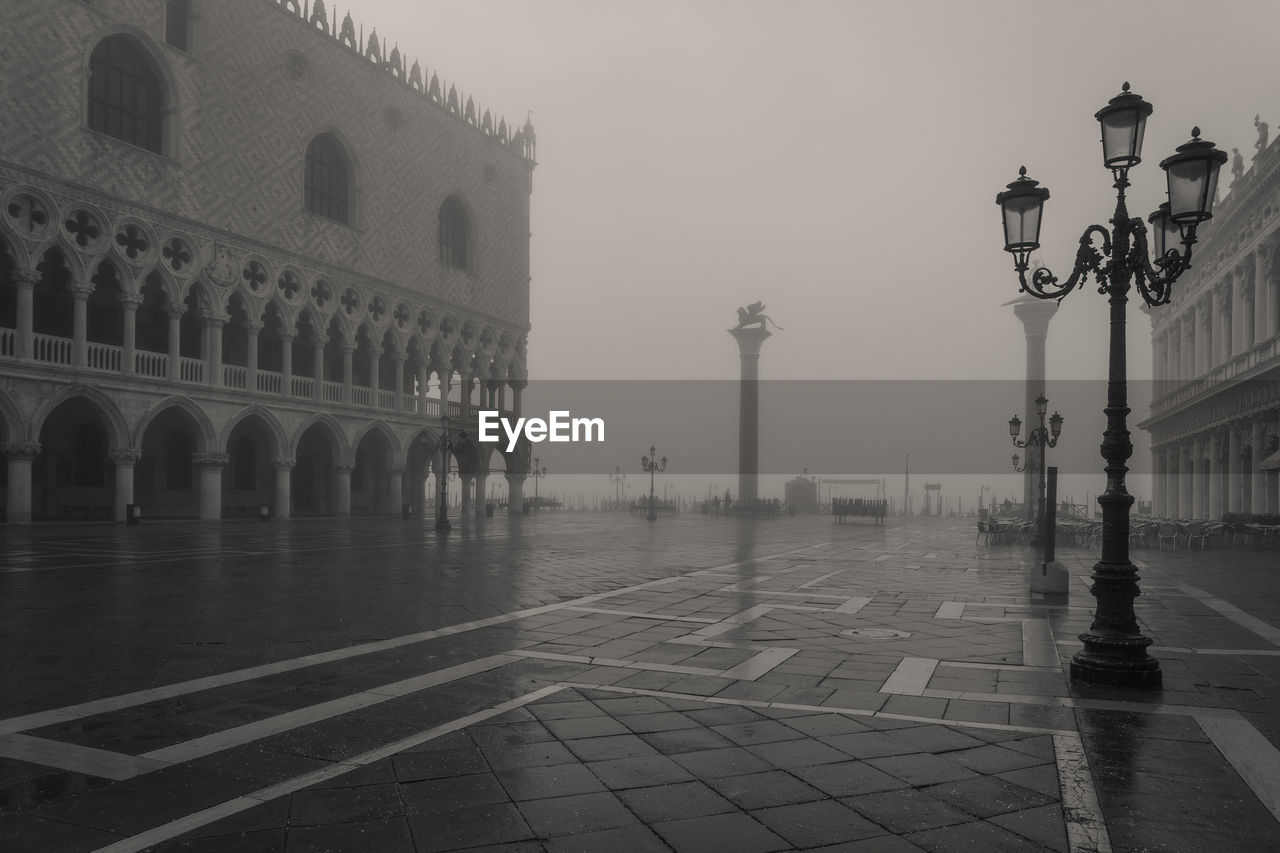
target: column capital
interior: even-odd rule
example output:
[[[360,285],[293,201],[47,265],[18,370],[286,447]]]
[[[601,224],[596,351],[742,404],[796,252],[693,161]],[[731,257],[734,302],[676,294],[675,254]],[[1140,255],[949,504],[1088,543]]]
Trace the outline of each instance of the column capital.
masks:
[[[505,475],[505,479],[510,483],[523,482],[527,479],[529,475],[521,473],[515,473],[507,472]]]
[[[338,463],[333,465],[333,469],[337,472],[347,474],[349,475],[354,469],[355,465],[352,463]]]
[[[328,342],[328,335],[320,333],[314,333],[312,342],[315,346],[324,347]]]
[[[92,283],[75,283],[67,287],[74,299],[83,300],[87,300],[94,291],[95,287]]]
[[[33,270],[21,270],[15,269],[10,271],[10,277],[16,286],[25,289],[30,289],[34,288],[41,278],[41,274]]]
[[[288,458],[273,458],[271,461],[272,468],[278,471],[283,470],[292,470],[296,463],[294,459]]]
[[[165,304],[164,310],[167,316],[171,318],[181,318],[188,310],[185,304],[169,302]]]
[[[37,442],[6,441],[8,442],[0,442],[0,454],[11,460],[33,460],[41,451],[42,445]]]
[[[118,448],[112,448],[106,455],[118,465],[135,465],[143,455],[141,449],[135,448],[120,447]]]
[[[117,299],[126,310],[134,310],[144,302],[143,297],[139,294],[124,292],[117,294]]]
[[[229,463],[231,455],[223,453],[204,452],[192,453],[192,461],[202,468],[209,469],[220,469]]]
[[[263,321],[255,319],[247,319],[244,325],[246,329],[256,334],[262,331],[265,326]]]
[[[225,312],[201,310],[198,314],[200,321],[208,326],[222,326],[229,322],[231,316]]]
[[[392,474],[403,474],[405,471],[405,467],[401,465],[387,464],[386,469],[387,473]]]

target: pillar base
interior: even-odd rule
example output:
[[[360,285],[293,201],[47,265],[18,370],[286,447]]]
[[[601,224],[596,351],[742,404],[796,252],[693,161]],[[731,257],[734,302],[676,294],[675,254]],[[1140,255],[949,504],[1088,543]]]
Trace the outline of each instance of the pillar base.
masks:
[[[1130,654],[1123,656],[1107,656],[1091,654],[1086,651],[1078,652],[1072,659],[1070,667],[1071,682],[1082,682],[1093,685],[1123,687],[1142,690],[1162,690],[1162,675],[1158,660],[1146,656],[1144,647],[1134,650],[1143,656],[1137,657]],[[1096,643],[1098,639],[1081,634],[1081,639],[1087,643]]]

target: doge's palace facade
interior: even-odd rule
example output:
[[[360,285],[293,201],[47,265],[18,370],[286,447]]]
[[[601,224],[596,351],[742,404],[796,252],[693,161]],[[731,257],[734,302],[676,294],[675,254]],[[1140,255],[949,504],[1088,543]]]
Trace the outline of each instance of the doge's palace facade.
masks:
[[[1182,277],[1170,306],[1152,311],[1155,384],[1150,417],[1140,426],[1151,433],[1154,477],[1154,514],[1170,518],[1219,519],[1226,513],[1280,514],[1280,333],[1280,277],[1276,266],[1280,237],[1280,146],[1270,141],[1267,125],[1257,122],[1258,138],[1250,169],[1244,169],[1244,155],[1238,155],[1229,192],[1201,232],[1190,272]]]
[[[459,435],[473,427],[477,407],[517,410],[527,374],[525,350],[529,321],[529,203],[536,142],[530,123],[515,128],[348,16],[339,22],[320,0],[0,0],[9,35],[0,61],[0,372],[0,470],[7,521],[124,517],[127,504],[141,506],[144,516],[219,518],[254,514],[265,504],[275,516],[398,513],[404,503],[420,508],[443,428],[455,443],[465,511],[481,511],[489,470],[508,472],[512,507],[519,507],[524,468]]]

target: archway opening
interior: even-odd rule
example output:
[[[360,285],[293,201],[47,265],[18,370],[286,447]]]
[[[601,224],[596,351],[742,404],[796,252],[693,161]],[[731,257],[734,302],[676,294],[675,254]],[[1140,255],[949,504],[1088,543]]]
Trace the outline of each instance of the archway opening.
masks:
[[[298,443],[291,483],[292,511],[294,515],[332,515],[336,513],[335,489],[336,461],[338,457],[337,444],[331,431],[327,426],[317,423],[310,426],[303,434]]]
[[[257,517],[261,506],[275,506],[275,486],[273,469],[271,465],[275,444],[267,424],[258,415],[249,415],[237,423],[229,436],[226,450],[230,461],[222,473],[223,517]]]
[[[387,467],[393,458],[387,437],[377,428],[367,432],[358,444],[355,455],[355,463],[351,476],[351,515],[374,515],[388,513],[399,508],[399,502],[393,502],[395,497],[390,492],[390,474]]]
[[[56,406],[44,421],[39,438],[42,450],[33,463],[32,482],[32,513],[35,520],[110,520],[113,516],[115,471],[108,454],[111,429],[106,415],[96,403],[84,397],[73,397]]]
[[[199,474],[193,458],[199,446],[199,429],[193,416],[186,409],[175,405],[161,411],[151,420],[142,436],[142,455],[135,468],[134,501],[142,506],[147,517],[176,518],[199,518]]]

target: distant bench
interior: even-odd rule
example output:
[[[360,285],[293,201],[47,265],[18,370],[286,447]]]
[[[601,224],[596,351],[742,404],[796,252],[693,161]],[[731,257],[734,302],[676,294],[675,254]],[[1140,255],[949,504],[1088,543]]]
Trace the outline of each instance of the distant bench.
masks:
[[[870,517],[876,525],[883,525],[883,520],[887,512],[887,500],[854,499],[837,498],[832,501],[832,514],[837,523],[844,524],[849,517]]]

